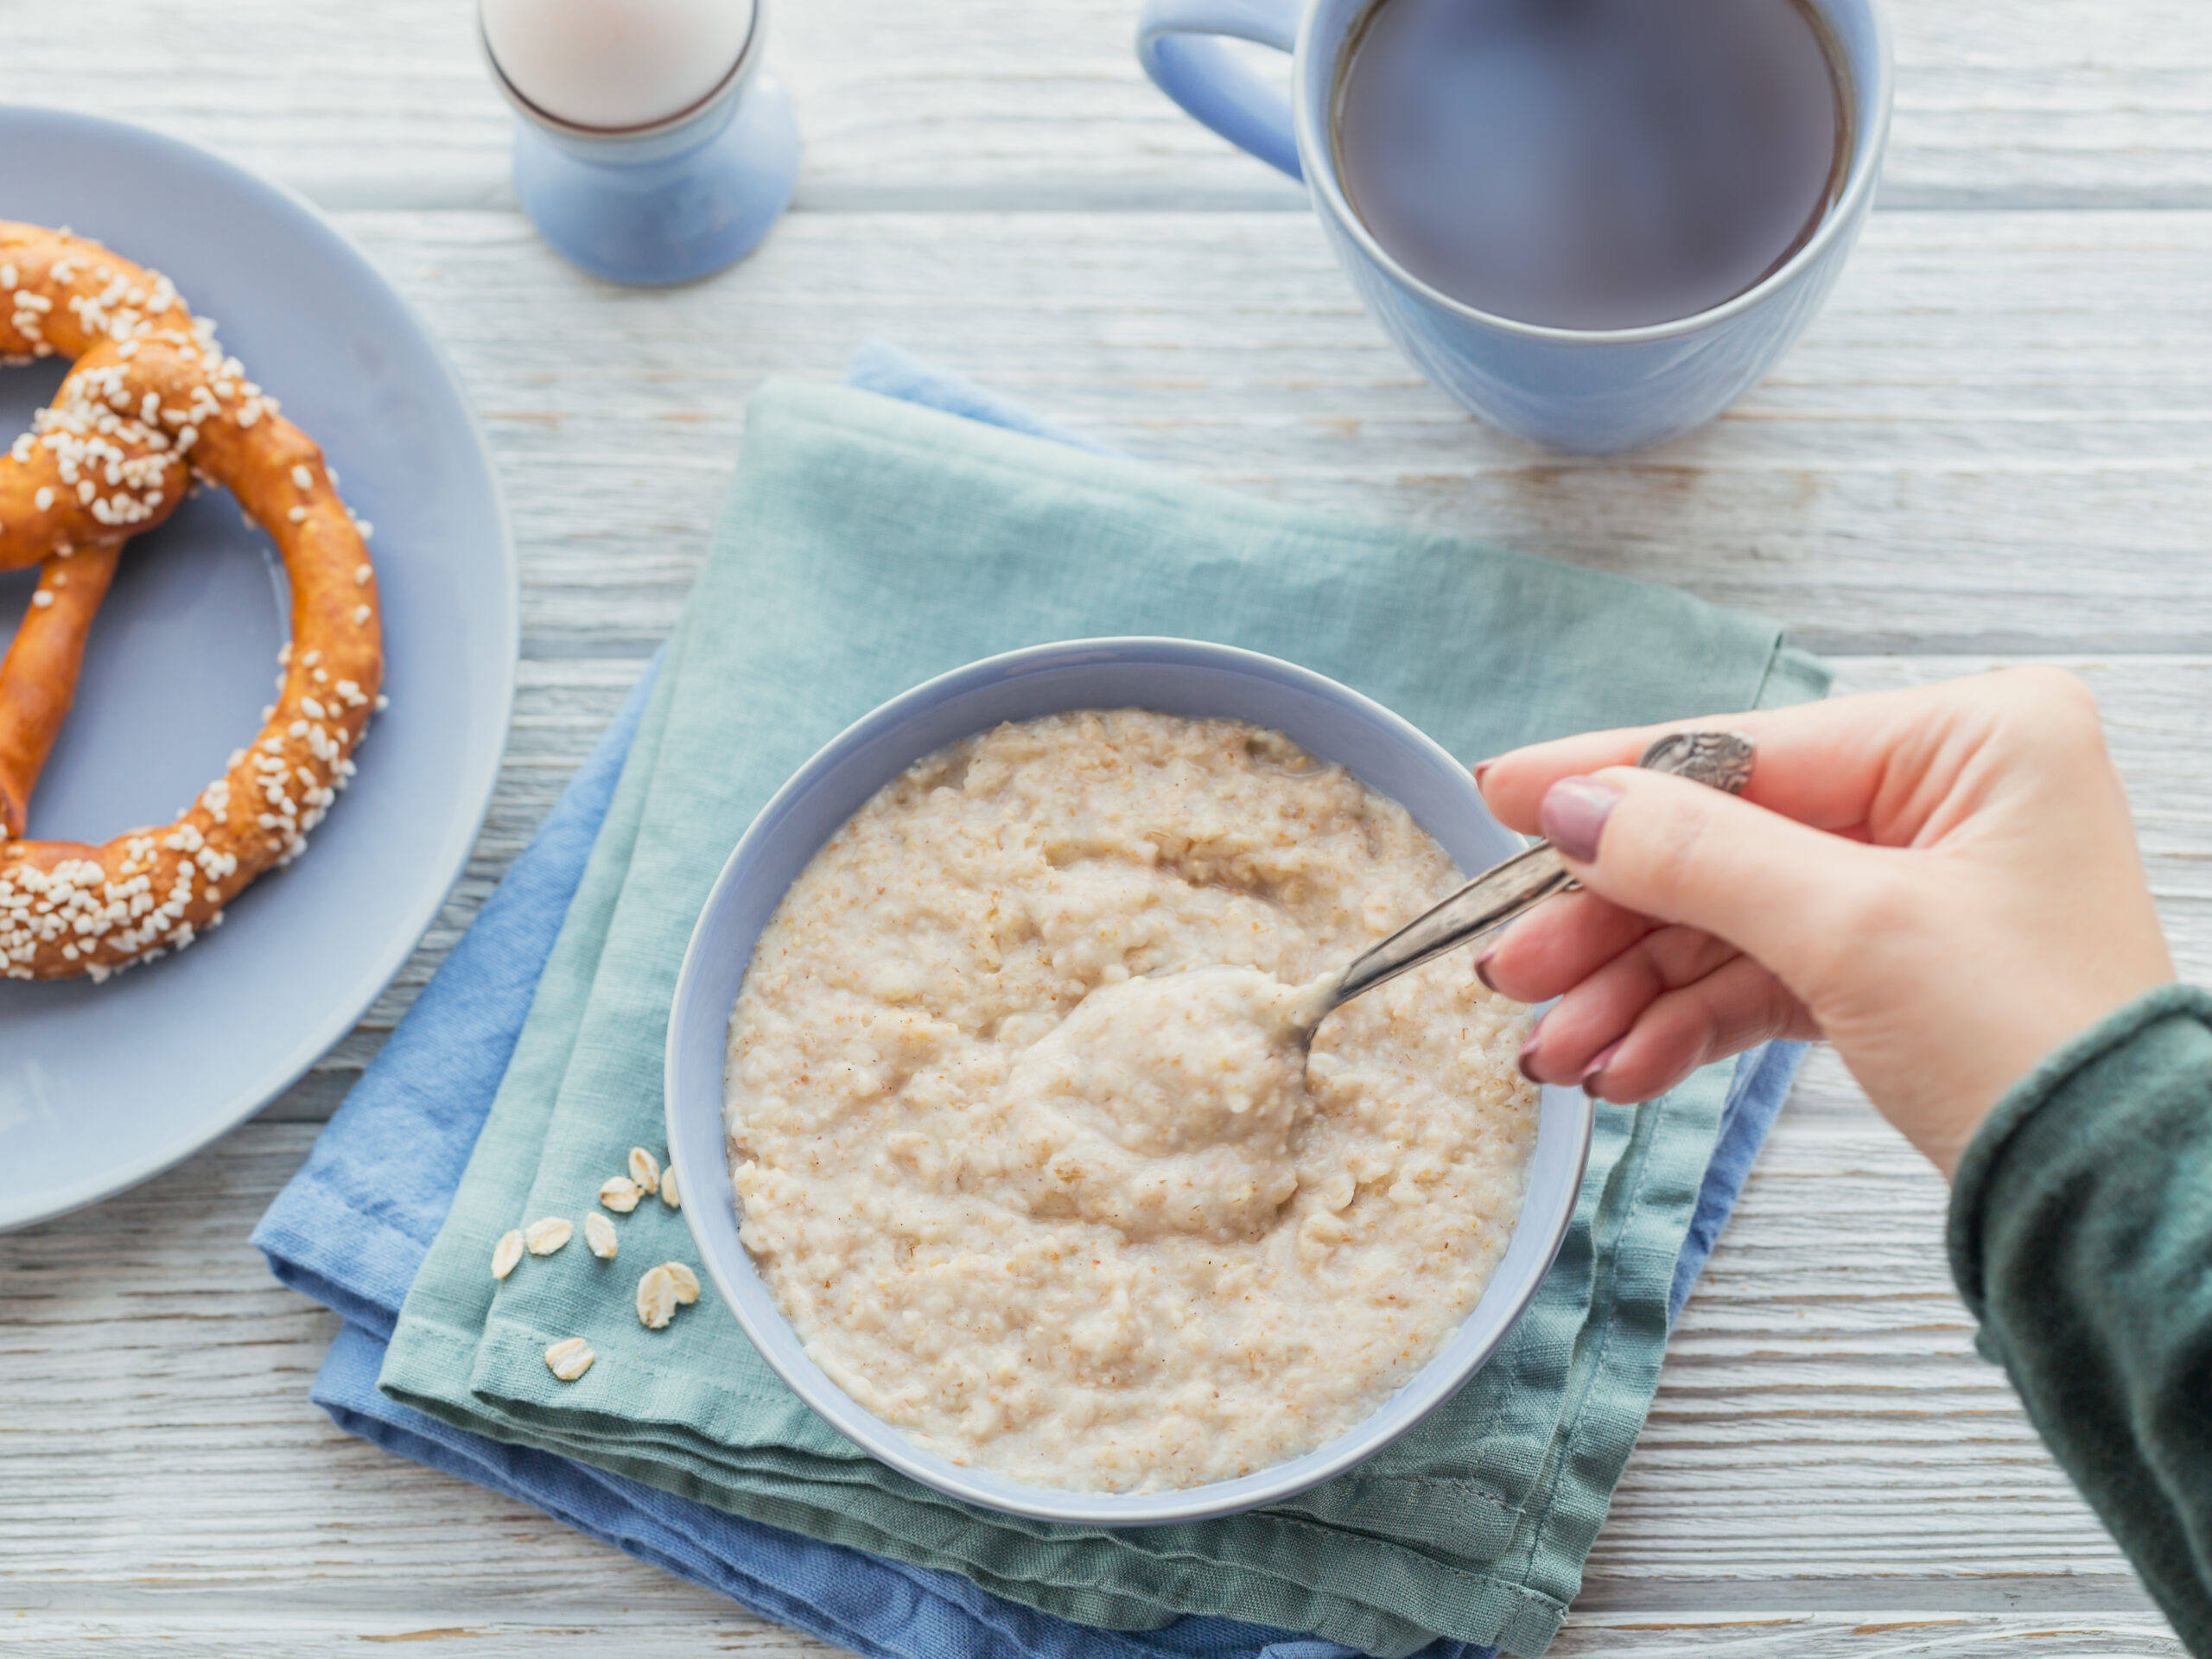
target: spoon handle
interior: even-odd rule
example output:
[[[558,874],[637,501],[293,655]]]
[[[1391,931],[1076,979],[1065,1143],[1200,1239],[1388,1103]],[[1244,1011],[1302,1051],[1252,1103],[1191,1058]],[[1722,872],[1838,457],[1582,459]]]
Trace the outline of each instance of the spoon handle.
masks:
[[[1548,841],[1541,841],[1488,870],[1427,912],[1357,957],[1349,966],[1331,995],[1331,1007],[1501,926],[1549,897],[1577,887],[1560,853]]]
[[[1540,841],[1480,874],[1442,902],[1353,960],[1329,995],[1329,1009],[1510,921],[1545,899],[1578,886],[1557,849],[1548,841]],[[1645,768],[1671,772],[1731,793],[1739,793],[1749,779],[1753,753],[1751,739],[1732,732],[1684,732],[1664,735],[1649,746],[1637,764]]]

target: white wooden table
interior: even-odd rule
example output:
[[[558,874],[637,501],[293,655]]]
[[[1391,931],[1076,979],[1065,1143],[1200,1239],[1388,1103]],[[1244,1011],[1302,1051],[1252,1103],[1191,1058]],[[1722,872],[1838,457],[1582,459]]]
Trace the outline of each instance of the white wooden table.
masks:
[[[0,1241],[0,1647],[244,1656],[354,1652],[366,1642],[450,1639],[473,1655],[791,1655],[827,1650],[500,1498],[348,1440],[305,1397],[334,1319],[271,1281],[245,1241],[251,1224],[534,826],[677,614],[734,458],[746,396],[771,372],[833,379],[864,338],[890,339],[1128,454],[1257,494],[1463,533],[1661,582],[1777,617],[1861,689],[2036,658],[2078,668],[2101,696],[2183,972],[2206,978],[2212,927],[2212,22],[2193,0],[1890,0],[1900,57],[1897,124],[1881,206],[1827,311],[1772,379],[1708,432],[1628,461],[1562,461],[1486,432],[1414,376],[1357,307],[1293,188],[1185,121],[1141,81],[1128,50],[1134,0],[778,0],[770,56],[794,91],[807,145],[797,207],[760,253],[726,276],[673,295],[621,291],[580,277],[533,238],[506,183],[507,120],[475,60],[467,0],[0,0],[0,96],[125,115],[202,143],[293,185],[327,209],[423,311],[461,369],[489,432],[522,547],[524,630],[519,703],[499,795],[467,877],[416,958],[362,1027],[260,1118],[164,1178],[90,1211]],[[2000,1376],[1978,1363],[1937,1248],[1944,1192],[1824,1053],[1810,1065],[1690,1307],[1558,1654],[2178,1653],[2118,1554],[2041,1449]]]

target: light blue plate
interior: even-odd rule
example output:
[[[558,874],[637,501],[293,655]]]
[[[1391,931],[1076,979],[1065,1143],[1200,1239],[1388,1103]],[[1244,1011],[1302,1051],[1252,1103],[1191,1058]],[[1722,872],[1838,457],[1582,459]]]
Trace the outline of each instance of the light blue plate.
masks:
[[[880,1461],[955,1498],[1014,1515],[1087,1525],[1150,1525],[1224,1516],[1286,1498],[1353,1467],[1410,1430],[1450,1396],[1489,1358],[1530,1301],[1557,1255],[1575,1207],[1592,1136],[1593,1103],[1580,1089],[1543,1088],[1523,1206],[1508,1247],[1473,1311],[1423,1369],[1370,1417],[1314,1451],[1245,1477],[1179,1491],[1132,1494],[1036,1487],[923,1450],[851,1400],[808,1356],[747,1253],[727,1168],[722,1088],[728,1022],[760,932],[790,885],[824,842],[881,786],[924,754],[999,723],[1077,709],[1139,706],[1188,717],[1230,716],[1279,731],[1403,806],[1465,872],[1478,871],[1523,849],[1523,841],[1492,819],[1468,770],[1403,718],[1322,675],[1260,653],[1185,639],[1127,637],[1046,644],[973,663],[911,690],[866,715],[822,748],[764,808],[734,850],[703,906],[679,973],[667,1034],[664,1094],[669,1151],[684,1173],[683,1212],[715,1285],[766,1362],[823,1418]]]
[[[337,230],[292,195],[202,151],[133,126],[57,111],[0,107],[0,153],[27,159],[0,192],[0,217],[72,228],[167,274],[285,412],[322,446],[353,512],[373,524],[392,701],[361,749],[359,774],[291,869],[264,875],[190,950],[93,984],[0,982],[0,1230],[59,1214],[142,1181],[209,1143],[282,1091],[353,1027],[407,957],[461,872],[487,806],[509,721],[518,630],[515,556],[486,450],[460,385],[409,308]],[[283,577],[272,545],[220,491],[209,491],[130,545],[91,639],[78,701],[31,804],[30,836],[104,842],[127,827],[170,821],[257,731],[287,629]],[[61,365],[0,370],[0,445],[24,429],[61,378]],[[0,575],[0,642],[12,637],[34,585],[29,572]]]

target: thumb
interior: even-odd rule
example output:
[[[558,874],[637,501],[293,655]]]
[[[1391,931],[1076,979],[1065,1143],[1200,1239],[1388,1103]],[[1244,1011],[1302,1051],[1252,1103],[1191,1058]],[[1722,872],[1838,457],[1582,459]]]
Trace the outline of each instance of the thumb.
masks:
[[[1859,932],[1872,898],[1891,887],[1896,855],[1808,827],[1769,810],[1681,778],[1638,768],[1617,766],[1557,781],[1543,797],[1541,825],[1583,885],[1614,904],[1658,919],[1700,928],[1753,957],[1808,1001],[1816,996],[1840,941]]]

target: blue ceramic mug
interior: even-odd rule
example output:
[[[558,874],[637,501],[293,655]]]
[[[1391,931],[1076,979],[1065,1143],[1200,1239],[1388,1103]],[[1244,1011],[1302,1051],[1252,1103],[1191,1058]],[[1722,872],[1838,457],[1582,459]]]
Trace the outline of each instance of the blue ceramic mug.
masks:
[[[1599,454],[1641,448],[1681,435],[1714,417],[1763,376],[1793,342],[1822,303],[1853,245],[1872,197],[1887,132],[1892,85],[1888,33],[1872,0],[1809,0],[1838,44],[1849,85],[1852,154],[1840,196],[1803,247],[1764,281],[1718,307],[1676,321],[1635,328],[1586,331],[1523,323],[1470,307],[1416,278],[1381,246],[1352,211],[1338,173],[1331,111],[1346,41],[1376,0],[1147,0],[1136,35],[1139,60],[1154,82],[1187,112],[1250,154],[1305,182],[1332,244],[1366,304],[1395,344],[1421,371],[1473,413],[1506,430],[1554,448]],[[1222,37],[1255,42],[1293,54],[1292,86],[1287,99],[1238,59]]]

